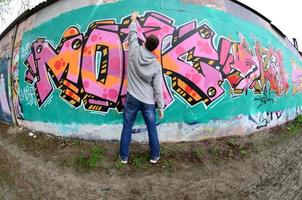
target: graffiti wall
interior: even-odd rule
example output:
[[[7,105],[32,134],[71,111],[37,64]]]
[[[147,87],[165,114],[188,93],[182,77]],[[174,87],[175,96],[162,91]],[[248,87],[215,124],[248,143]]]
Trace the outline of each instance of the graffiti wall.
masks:
[[[159,38],[160,44],[155,53],[162,67],[162,78],[165,103],[165,118],[157,122],[161,141],[195,140],[213,137],[248,134],[260,129],[278,125],[292,119],[300,113],[302,102],[302,60],[298,53],[287,47],[282,37],[276,34],[273,30],[235,15],[227,1],[215,1],[215,7],[211,6],[211,1],[200,2],[175,0],[161,1],[143,1],[135,0],[107,1],[97,4],[88,1],[74,8],[61,6],[72,1],[62,0],[36,14],[19,26],[14,47],[9,52],[13,51],[12,74],[12,105],[18,124],[35,129],[54,133],[60,135],[96,139],[119,139],[121,128],[123,107],[127,90],[128,46],[128,37],[131,11],[138,10],[141,14],[137,22],[139,43],[144,42],[149,35],[154,34]],[[147,140],[146,128],[140,116],[133,130],[135,140]],[[44,12],[59,8],[59,13],[48,18]],[[6,75],[0,75],[0,91],[2,85],[1,80],[7,81]],[[259,17],[250,13],[250,19]]]
[[[5,35],[5,37],[0,40],[0,121],[6,123],[11,124],[13,123],[12,112],[10,102],[11,91],[10,88],[11,88],[10,83],[10,72],[11,60],[13,44],[15,29],[14,27],[9,33]]]

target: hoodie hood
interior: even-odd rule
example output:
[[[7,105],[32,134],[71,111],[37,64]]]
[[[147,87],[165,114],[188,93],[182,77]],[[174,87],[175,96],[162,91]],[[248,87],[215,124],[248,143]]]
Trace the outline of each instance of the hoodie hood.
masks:
[[[139,51],[138,60],[139,65],[143,67],[146,66],[150,65],[151,64],[155,61],[156,61],[156,57],[149,51],[143,47],[141,47],[141,51]]]

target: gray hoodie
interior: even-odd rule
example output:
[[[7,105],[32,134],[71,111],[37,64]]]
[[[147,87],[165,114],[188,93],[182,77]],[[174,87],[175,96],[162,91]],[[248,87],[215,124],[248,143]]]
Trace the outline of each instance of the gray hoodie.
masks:
[[[164,103],[162,87],[162,73],[161,66],[154,55],[144,47],[139,45],[137,35],[135,22],[132,22],[130,26],[129,41],[129,54],[128,77],[128,92],[134,97],[140,101],[147,104],[155,104],[155,100],[158,104],[158,108],[162,110],[164,107]]]

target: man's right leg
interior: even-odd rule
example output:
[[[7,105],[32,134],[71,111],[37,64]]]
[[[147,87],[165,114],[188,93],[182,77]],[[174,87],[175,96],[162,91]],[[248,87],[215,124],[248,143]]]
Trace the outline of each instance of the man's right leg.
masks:
[[[131,141],[132,129],[133,126],[139,109],[140,102],[133,97],[127,94],[126,102],[124,107],[123,116],[123,127],[121,137],[120,145],[120,149],[119,154],[120,154],[120,158],[122,161],[126,161],[128,160],[129,152],[129,146]]]
[[[150,162],[152,162],[153,160],[157,160],[153,163],[156,163],[158,160],[160,156],[160,147],[157,130],[156,127],[156,120],[155,105],[145,104],[143,104],[143,108],[141,109],[145,123],[147,127],[149,140],[150,154],[151,159]]]

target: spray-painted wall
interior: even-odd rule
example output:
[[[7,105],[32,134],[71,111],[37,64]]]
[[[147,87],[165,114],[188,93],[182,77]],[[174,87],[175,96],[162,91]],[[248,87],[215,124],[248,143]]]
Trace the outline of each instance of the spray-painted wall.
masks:
[[[131,13],[136,10],[142,15],[137,23],[139,40],[143,42],[148,35],[155,34],[160,38],[160,44],[156,53],[163,70],[162,78],[165,103],[165,118],[157,123],[161,141],[196,140],[213,137],[248,134],[263,128],[272,127],[292,119],[301,112],[302,98],[302,60],[297,51],[264,20],[248,10],[228,0],[203,1],[183,0],[159,0],[83,1],[61,0],[39,11],[21,23],[1,40],[0,69],[0,86],[2,115],[1,120],[12,122],[14,118],[17,124],[35,129],[60,135],[96,139],[120,139],[123,106],[127,89],[128,34]],[[133,132],[134,139],[141,141],[147,140],[146,128],[140,115]],[[12,109],[15,116],[11,117]]]
[[[11,106],[9,105],[10,101],[9,100],[11,96],[10,74],[9,71],[11,63],[12,50],[13,46],[13,38],[15,31],[15,29],[13,29],[7,33],[4,38],[1,39],[0,48],[0,121],[11,124],[13,122],[12,115]]]

